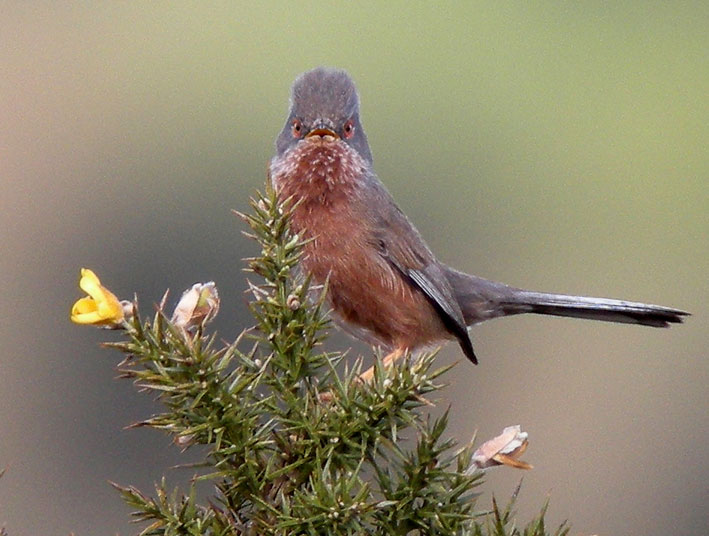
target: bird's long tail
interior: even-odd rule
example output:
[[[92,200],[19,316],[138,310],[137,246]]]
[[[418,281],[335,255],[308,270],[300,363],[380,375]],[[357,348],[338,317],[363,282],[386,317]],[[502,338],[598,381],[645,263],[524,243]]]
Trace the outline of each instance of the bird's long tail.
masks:
[[[555,294],[526,291],[466,274],[448,268],[446,272],[462,310],[466,323],[470,325],[490,318],[525,313],[530,313],[643,325],[655,327],[667,327],[673,323],[681,323],[689,313],[681,310],[656,305],[612,299]]]
[[[513,314],[517,311],[559,316],[624,323],[636,324],[655,327],[669,327],[669,323],[681,323],[686,312],[662,306],[612,299],[542,293],[526,291],[518,291],[512,295],[510,300],[501,305]]]

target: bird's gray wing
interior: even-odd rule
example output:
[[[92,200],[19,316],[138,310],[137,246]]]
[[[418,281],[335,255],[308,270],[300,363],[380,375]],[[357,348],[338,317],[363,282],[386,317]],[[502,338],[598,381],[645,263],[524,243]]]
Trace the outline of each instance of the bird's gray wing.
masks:
[[[477,365],[476,358],[461,308],[456,299],[453,289],[440,264],[433,255],[421,236],[399,208],[390,199],[390,204],[377,217],[373,232],[374,245],[381,256],[411,285],[423,293],[434,308],[446,328],[458,341],[467,358]]]

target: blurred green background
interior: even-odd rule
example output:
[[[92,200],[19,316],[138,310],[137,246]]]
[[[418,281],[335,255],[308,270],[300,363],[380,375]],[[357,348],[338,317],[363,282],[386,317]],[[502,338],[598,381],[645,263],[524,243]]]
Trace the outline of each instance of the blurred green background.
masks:
[[[138,294],[146,311],[169,286],[177,294],[196,280],[216,280],[222,297],[222,312],[214,326],[229,341],[247,324],[241,258],[255,252],[230,209],[246,210],[249,195],[264,184],[265,167],[286,114],[289,86],[297,74],[320,64],[347,68],[359,85],[364,120],[379,175],[443,261],[483,276],[534,289],[629,298],[683,308],[694,313],[686,325],[664,330],[538,317],[505,319],[474,328],[472,332],[481,366],[461,362],[447,377],[451,385],[438,407],[452,403],[452,431],[460,441],[494,436],[505,426],[520,423],[532,436],[527,458],[536,468],[525,475],[519,513],[527,520],[549,494],[551,521],[572,520],[575,534],[709,534],[709,363],[707,359],[709,118],[709,8],[707,2],[470,2],[450,4],[391,2],[382,7],[352,3],[186,3],[174,2],[104,3],[2,2],[0,24],[0,342],[0,466],[8,469],[0,484],[0,519],[11,535],[133,533],[126,508],[107,480],[148,490],[166,472],[170,483],[184,482],[193,472],[166,468],[195,457],[182,455],[158,432],[121,429],[157,410],[152,400],[113,378],[119,355],[98,349],[98,343],[116,335],[70,324],[68,310],[78,296],[79,267],[90,267],[122,298]],[[502,468],[490,474],[480,506],[488,505],[491,492],[506,499],[522,474]],[[452,343],[441,354],[441,363],[463,358]],[[344,347],[354,343],[338,334],[333,344]]]

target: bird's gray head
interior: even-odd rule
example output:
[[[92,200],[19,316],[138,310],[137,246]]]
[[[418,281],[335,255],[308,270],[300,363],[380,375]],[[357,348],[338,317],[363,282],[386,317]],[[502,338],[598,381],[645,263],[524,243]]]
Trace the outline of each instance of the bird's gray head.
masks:
[[[355,150],[366,161],[371,163],[372,158],[368,143],[359,118],[359,99],[354,83],[345,71],[320,67],[301,74],[293,84],[289,114],[283,129],[276,140],[277,155],[281,156],[296,144],[315,136],[325,137],[330,135],[335,143],[345,143]]]

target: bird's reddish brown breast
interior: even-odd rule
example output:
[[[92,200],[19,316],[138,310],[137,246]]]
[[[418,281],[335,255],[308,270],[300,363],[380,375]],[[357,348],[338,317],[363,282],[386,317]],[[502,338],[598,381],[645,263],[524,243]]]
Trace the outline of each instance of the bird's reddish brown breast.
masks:
[[[290,198],[298,204],[294,210],[290,222],[292,230],[311,241],[304,247],[303,266],[318,284],[328,281],[328,301],[344,325],[366,330],[373,341],[389,346],[410,345],[435,339],[442,328],[425,298],[408,284],[377,251],[371,226],[371,207],[365,205],[359,189],[365,186],[367,166],[357,154],[340,142],[330,142],[306,140],[281,157],[271,162],[271,179],[281,199]]]
[[[284,155],[273,160],[270,167],[271,180],[281,200],[289,199],[295,204],[290,223],[292,230],[311,241],[305,247],[304,263],[317,281],[322,281],[335,269],[340,269],[352,263],[344,261],[347,255],[357,255],[365,247],[366,231],[363,225],[353,223],[362,220],[356,209],[359,189],[367,169],[366,164],[357,153],[340,141],[328,141],[317,139],[305,139]]]

